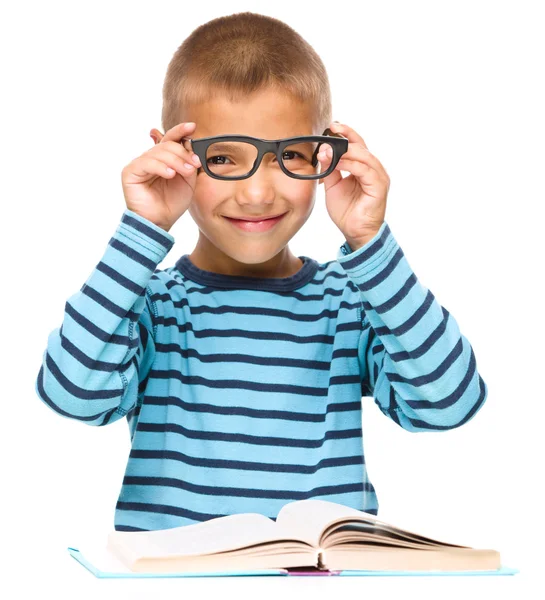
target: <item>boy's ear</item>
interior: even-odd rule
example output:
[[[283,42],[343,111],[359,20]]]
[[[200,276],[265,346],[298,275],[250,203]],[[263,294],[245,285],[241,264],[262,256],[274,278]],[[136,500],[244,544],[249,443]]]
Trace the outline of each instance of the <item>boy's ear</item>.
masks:
[[[163,134],[158,130],[154,128],[150,131],[150,136],[153,140],[155,144],[160,143],[163,137]]]

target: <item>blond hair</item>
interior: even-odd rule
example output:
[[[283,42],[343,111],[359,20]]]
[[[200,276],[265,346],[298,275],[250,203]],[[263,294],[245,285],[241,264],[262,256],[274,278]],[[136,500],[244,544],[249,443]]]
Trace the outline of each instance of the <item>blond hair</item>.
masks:
[[[313,132],[320,134],[331,122],[331,95],[328,77],[323,62],[313,48],[292,28],[276,18],[251,12],[241,12],[213,19],[196,28],[177,49],[168,66],[163,86],[162,126],[166,132],[179,122],[180,108],[208,100],[219,94],[225,95],[231,102],[239,100],[258,90],[274,88],[287,92],[297,99],[310,105],[312,112]]]

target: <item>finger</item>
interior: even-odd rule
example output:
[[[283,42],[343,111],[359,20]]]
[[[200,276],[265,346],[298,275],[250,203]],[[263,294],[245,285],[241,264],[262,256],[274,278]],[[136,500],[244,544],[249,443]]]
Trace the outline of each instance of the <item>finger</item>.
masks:
[[[178,142],[172,141],[167,141],[167,142],[156,145],[149,150],[154,156],[159,153],[162,155],[164,151],[170,152],[184,161],[196,167],[202,166],[199,157],[191,150],[187,150],[183,145]]]
[[[343,179],[341,172],[338,170],[334,169],[330,174],[326,176],[319,179],[319,183],[325,185],[325,189],[326,191],[333,186]],[[324,173],[330,167],[332,156],[328,156],[328,153],[324,150],[321,149],[317,156],[321,166],[321,172]]]
[[[168,141],[172,141],[181,142],[182,137],[186,136],[190,134],[195,130],[196,124],[193,122],[182,122],[167,131],[161,141],[163,143]]]
[[[320,150],[317,156],[318,160],[324,165],[330,163],[332,159],[332,152],[331,147],[327,144],[323,144],[320,146]]]
[[[333,152],[330,146],[328,144],[325,149],[320,151],[317,155],[322,167],[322,173],[329,169],[333,158]],[[340,171],[348,171],[355,174],[353,170],[347,166],[356,161],[354,160],[349,160],[354,157],[348,156],[348,152],[343,154],[341,158],[338,160],[335,168],[330,175],[337,173],[340,175]],[[366,165],[367,169],[370,170],[370,167]],[[361,172],[361,168],[357,170]],[[326,179],[329,179],[329,175]]]
[[[349,160],[344,158],[339,160],[338,164],[336,165],[335,170],[347,171],[357,177],[364,179],[366,184],[371,184],[375,182],[379,182],[382,180],[377,171],[364,163],[357,160]]]
[[[369,167],[377,171],[380,176],[386,178],[387,174],[383,166],[380,162],[368,149],[363,147],[358,143],[350,143],[347,152],[342,155],[342,160],[355,160],[364,163]]]
[[[148,179],[150,175],[158,176],[169,179],[173,177],[176,173],[176,171],[160,160],[150,156],[142,156],[128,164],[124,170],[134,177]]]
[[[325,145],[321,147],[320,151],[317,155],[317,158],[320,164],[320,172],[322,173],[326,171],[330,167],[332,160],[332,153],[330,147],[326,151]],[[320,180],[323,181],[323,178]]]
[[[347,138],[350,142],[354,142],[363,144],[364,148],[368,148],[367,147],[362,137],[353,129],[344,124],[333,122],[329,128],[335,133],[339,133]]]
[[[137,162],[138,167],[133,169],[133,173],[138,176],[143,176],[147,174],[152,174],[160,176],[167,179],[173,178],[177,173],[186,178],[192,176],[195,172],[195,167],[187,168],[176,168],[171,162],[162,160],[154,157],[149,157]]]
[[[162,149],[158,147],[155,152],[152,153],[152,157],[163,162],[177,172],[181,174],[191,173],[196,168],[196,164],[192,164],[190,155],[184,150],[182,156],[179,155],[179,150],[171,151],[166,147]]]

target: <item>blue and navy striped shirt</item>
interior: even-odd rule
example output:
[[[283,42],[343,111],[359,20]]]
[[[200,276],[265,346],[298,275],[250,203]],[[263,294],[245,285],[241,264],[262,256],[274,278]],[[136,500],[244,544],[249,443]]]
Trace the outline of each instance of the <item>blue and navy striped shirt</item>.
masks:
[[[256,511],[274,520],[284,503],[317,497],[378,515],[378,500],[365,465],[362,436],[361,396],[372,396],[381,412],[407,431],[440,431],[458,427],[471,419],[484,403],[488,388],[479,374],[472,348],[453,317],[417,279],[386,222],[374,238],[355,252],[344,242],[335,260],[322,263],[302,255],[303,266],[296,274],[283,278],[259,278],[219,274],[197,268],[186,254],[164,271],[157,268],[175,242],[173,236],[127,208],[99,263],[80,290],[66,301],[62,326],[51,332],[36,383],[37,396],[60,416],[101,427],[126,417],[131,439],[131,450],[115,511],[114,526],[117,531],[155,530],[187,525],[230,514]]]

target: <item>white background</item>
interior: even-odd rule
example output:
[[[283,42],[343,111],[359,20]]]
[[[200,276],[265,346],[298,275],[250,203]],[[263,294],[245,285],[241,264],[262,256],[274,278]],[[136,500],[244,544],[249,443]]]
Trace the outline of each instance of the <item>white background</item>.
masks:
[[[49,591],[59,597],[147,598],[152,594],[231,593],[244,596],[311,593],[319,597],[350,592],[424,598],[492,595],[507,598],[532,585],[535,598],[544,551],[536,536],[543,533],[543,426],[545,417],[543,383],[543,226],[545,145],[543,74],[543,2],[453,2],[388,2],[318,3],[276,2],[21,2],[1,8],[0,32],[3,90],[1,98],[2,242],[2,482],[1,545],[7,551],[1,585],[17,584],[9,597]],[[213,18],[245,10],[276,16],[297,30],[320,54],[328,71],[333,95],[333,118],[354,127],[391,177],[386,219],[417,276],[456,320],[474,348],[479,371],[489,386],[489,398],[477,416],[463,427],[448,432],[408,433],[382,415],[369,397],[363,403],[365,458],[380,501],[380,518],[445,541],[499,550],[505,565],[521,569],[516,577],[416,578],[298,578],[253,578],[99,581],[70,557],[66,549],[92,534],[102,540],[113,527],[114,509],[131,445],[126,420],[98,429],[58,416],[36,397],[34,386],[49,332],[61,324],[65,300],[79,289],[100,258],[125,206],[120,182],[122,166],[153,145],[148,131],[160,127],[162,81],[173,52],[195,27]],[[306,254],[321,262],[334,259],[344,237],[328,217],[320,185],[314,213],[289,246],[296,255]],[[171,230],[177,241],[161,268],[193,250],[198,231],[188,212]]]

